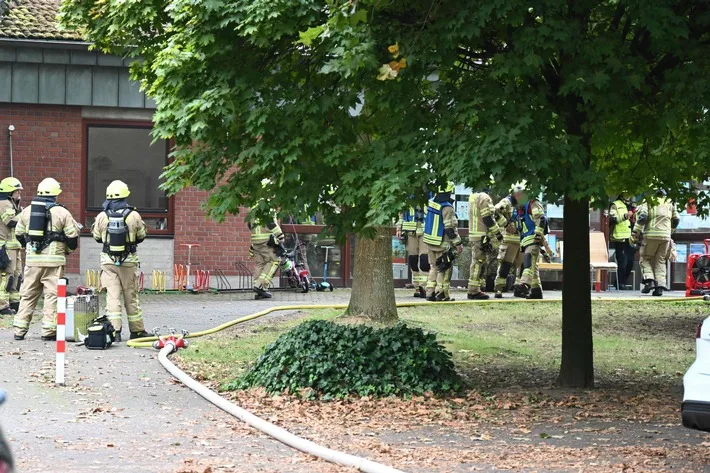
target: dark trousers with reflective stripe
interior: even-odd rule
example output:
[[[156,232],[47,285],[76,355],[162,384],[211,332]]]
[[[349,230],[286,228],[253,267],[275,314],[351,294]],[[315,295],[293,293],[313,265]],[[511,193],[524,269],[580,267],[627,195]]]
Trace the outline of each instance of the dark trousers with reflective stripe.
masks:
[[[622,241],[611,241],[612,247],[615,251],[615,257],[618,267],[618,274],[620,285],[625,285],[628,283],[628,279],[633,269],[635,254],[635,249],[628,243],[627,239]]]

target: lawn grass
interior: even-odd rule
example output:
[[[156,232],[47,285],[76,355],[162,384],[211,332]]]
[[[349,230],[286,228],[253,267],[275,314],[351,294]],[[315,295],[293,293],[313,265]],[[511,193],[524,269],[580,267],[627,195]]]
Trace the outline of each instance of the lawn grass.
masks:
[[[399,309],[402,322],[437,334],[437,338],[452,352],[457,367],[469,383],[478,387],[499,387],[503,385],[538,385],[552,381],[560,363],[561,302],[534,303],[513,302],[502,304],[472,305],[436,305]],[[692,362],[695,350],[694,337],[696,324],[707,316],[707,306],[700,302],[647,302],[605,301],[593,303],[595,362],[599,384],[610,382],[661,384],[670,377],[678,377]],[[199,372],[202,378],[220,383],[235,379],[258,357],[264,346],[272,342],[281,334],[306,320],[327,319],[342,323],[351,322],[339,318],[342,310],[316,310],[297,317],[282,317],[275,321],[264,321],[224,332],[217,336],[195,340],[191,349],[181,352],[179,359],[193,372]]]

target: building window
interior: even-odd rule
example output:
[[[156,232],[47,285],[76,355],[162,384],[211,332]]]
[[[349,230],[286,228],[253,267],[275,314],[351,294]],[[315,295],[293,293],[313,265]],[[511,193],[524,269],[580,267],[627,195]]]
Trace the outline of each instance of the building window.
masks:
[[[102,208],[105,197],[105,188],[114,180],[122,180],[130,187],[131,194],[127,201],[139,210],[147,225],[150,233],[159,234],[172,234],[171,203],[165,192],[159,189],[161,182],[160,176],[168,161],[169,143],[165,140],[152,140],[150,125],[136,124],[112,124],[90,123],[85,128],[86,159],[85,202],[85,223],[88,228]]]

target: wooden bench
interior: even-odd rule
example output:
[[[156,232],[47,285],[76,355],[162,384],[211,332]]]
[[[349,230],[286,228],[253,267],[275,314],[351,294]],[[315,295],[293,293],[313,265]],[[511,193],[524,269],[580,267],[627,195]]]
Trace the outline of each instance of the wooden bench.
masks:
[[[617,274],[617,290],[618,288],[618,267],[616,263],[609,261],[609,257],[608,246],[604,234],[601,232],[594,231],[590,233],[590,272],[592,272],[592,283],[600,284],[602,271],[612,272]],[[562,271],[563,267],[563,263],[538,263],[539,271]]]

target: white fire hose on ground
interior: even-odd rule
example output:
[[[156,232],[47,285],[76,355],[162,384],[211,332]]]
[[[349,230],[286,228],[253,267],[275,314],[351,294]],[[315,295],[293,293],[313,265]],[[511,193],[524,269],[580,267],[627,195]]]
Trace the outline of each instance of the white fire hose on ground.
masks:
[[[403,471],[363,458],[327,448],[293,434],[284,429],[262,419],[225,399],[216,392],[198,382],[184,372],[169,360],[168,356],[178,349],[174,343],[169,342],[159,351],[159,362],[169,373],[205,399],[224,411],[262,432],[272,437],[288,446],[307,454],[312,455],[327,461],[348,467],[354,467],[365,473],[404,473]]]

